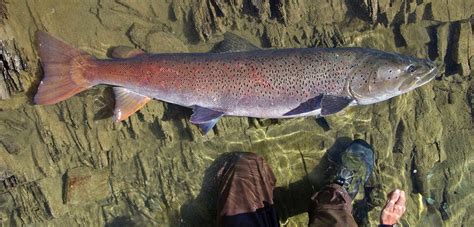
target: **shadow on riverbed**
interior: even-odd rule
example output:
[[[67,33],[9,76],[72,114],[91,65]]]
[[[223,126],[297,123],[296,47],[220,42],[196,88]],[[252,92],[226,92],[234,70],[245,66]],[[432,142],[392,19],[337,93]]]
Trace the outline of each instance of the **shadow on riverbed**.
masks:
[[[328,156],[332,156],[345,149],[352,140],[347,137],[342,137],[337,139],[333,145],[326,153],[319,162],[312,170],[308,171],[309,166],[304,165],[306,175],[300,180],[292,183],[286,186],[281,186],[274,189],[274,201],[281,223],[285,223],[288,218],[307,212],[311,196],[318,191],[327,183],[326,178],[330,165],[328,160]],[[181,222],[182,226],[211,226],[216,224],[217,210],[217,199],[218,193],[216,177],[219,170],[225,162],[236,157],[240,152],[231,152],[223,154],[219,157],[206,169],[200,193],[195,199],[189,200],[181,206],[180,212],[181,214]]]

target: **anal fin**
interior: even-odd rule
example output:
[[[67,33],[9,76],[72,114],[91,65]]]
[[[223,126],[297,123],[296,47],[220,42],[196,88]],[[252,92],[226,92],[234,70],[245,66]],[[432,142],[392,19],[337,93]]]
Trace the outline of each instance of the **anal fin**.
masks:
[[[193,109],[193,114],[191,115],[190,122],[199,126],[203,133],[206,134],[209,130],[213,128],[218,121],[224,114],[223,112],[218,111],[206,108],[205,107],[195,106]]]
[[[136,93],[125,88],[119,87],[114,87],[113,87],[115,98],[114,121],[121,121],[127,118],[138,110],[151,100],[149,97]]]

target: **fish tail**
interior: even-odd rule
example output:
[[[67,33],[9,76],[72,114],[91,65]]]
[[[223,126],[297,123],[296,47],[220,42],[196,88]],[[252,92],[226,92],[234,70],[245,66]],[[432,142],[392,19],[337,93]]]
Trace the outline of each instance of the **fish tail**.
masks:
[[[85,53],[42,31],[36,32],[40,59],[44,73],[44,77],[41,81],[34,99],[34,104],[45,105],[53,104],[64,100],[94,85],[84,77],[85,69],[91,64],[95,58],[90,55]]]

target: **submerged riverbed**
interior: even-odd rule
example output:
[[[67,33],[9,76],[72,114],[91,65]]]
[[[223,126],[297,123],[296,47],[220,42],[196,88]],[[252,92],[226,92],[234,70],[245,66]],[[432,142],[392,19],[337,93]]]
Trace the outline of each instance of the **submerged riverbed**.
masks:
[[[363,138],[375,147],[376,165],[366,191],[370,201],[358,204],[357,220],[362,225],[378,224],[378,217],[388,192],[397,187],[408,192],[407,211],[401,222],[402,226],[469,226],[474,220],[470,213],[474,212],[472,173],[474,153],[474,84],[471,70],[474,65],[473,11],[474,2],[461,0],[444,1],[438,0],[406,1],[368,0],[364,1],[308,0],[274,1],[252,0],[221,1],[213,0],[150,0],[136,1],[114,0],[28,0],[0,1],[0,224],[5,225],[109,225],[208,226],[214,223],[216,215],[214,177],[216,168],[229,152],[248,151],[262,155],[272,167],[277,179],[275,199],[282,225],[303,226],[307,223],[306,207],[310,196],[322,186],[324,172],[327,166],[325,153],[342,148],[354,138]],[[280,120],[227,117],[221,119],[216,128],[204,136],[189,121],[191,110],[153,100],[126,121],[115,123],[111,117],[114,103],[111,89],[106,86],[95,87],[70,99],[51,106],[33,106],[32,99],[42,75],[34,42],[36,30],[42,30],[100,58],[105,58],[112,47],[129,46],[153,53],[208,52],[222,39],[225,32],[232,32],[263,48],[362,46],[434,60],[440,69],[440,74],[434,81],[409,93],[375,105],[350,108],[326,119],[327,125],[310,117]]]

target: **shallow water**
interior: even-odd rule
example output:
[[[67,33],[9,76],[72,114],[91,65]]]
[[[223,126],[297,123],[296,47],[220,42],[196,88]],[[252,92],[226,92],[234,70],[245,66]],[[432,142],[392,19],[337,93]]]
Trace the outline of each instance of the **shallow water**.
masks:
[[[374,146],[377,158],[374,172],[369,181],[370,210],[357,217],[361,224],[375,225],[387,193],[396,187],[408,192],[407,212],[400,223],[404,226],[470,226],[474,219],[470,214],[474,212],[472,186],[474,130],[473,123],[473,84],[471,68],[474,64],[473,14],[474,2],[461,0],[398,1],[373,0],[369,1],[298,0],[292,1],[240,1],[188,0],[99,1],[19,0],[0,3],[1,70],[7,82],[0,80],[0,137],[0,220],[3,225],[114,225],[207,226],[215,221],[213,172],[229,151],[248,151],[261,154],[272,167],[277,179],[275,198],[282,225],[303,226],[307,223],[306,207],[309,197],[322,186],[326,152],[341,149],[354,138],[365,139]],[[98,57],[105,57],[109,48],[121,45],[140,48],[148,52],[207,52],[222,38],[222,34],[231,31],[264,48],[361,46],[396,52],[434,60],[440,67],[441,75],[434,81],[412,92],[375,105],[351,108],[327,119],[330,129],[325,129],[312,118],[273,120],[226,117],[219,122],[215,130],[204,136],[189,122],[190,110],[154,100],[124,122],[114,123],[110,117],[113,106],[113,99],[110,88],[99,86],[53,106],[34,106],[31,101],[41,74],[33,41],[36,30],[45,30],[69,43]],[[9,85],[11,93],[5,91],[4,84]]]

